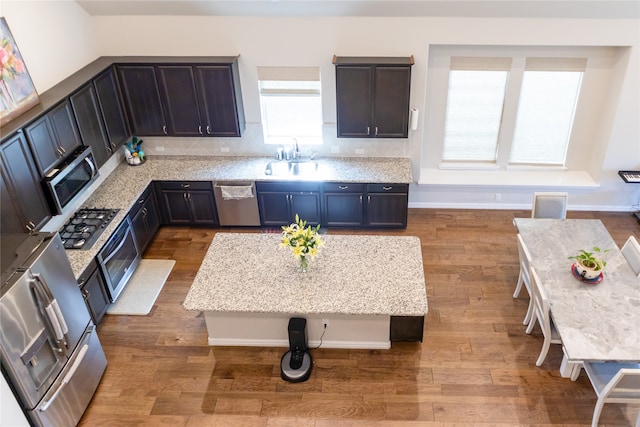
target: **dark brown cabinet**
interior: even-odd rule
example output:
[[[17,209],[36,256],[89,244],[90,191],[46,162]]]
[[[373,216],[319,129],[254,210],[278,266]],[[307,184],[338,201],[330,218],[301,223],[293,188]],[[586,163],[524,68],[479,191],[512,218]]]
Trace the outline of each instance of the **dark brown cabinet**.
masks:
[[[106,284],[97,266],[95,258],[78,278],[78,284],[92,319],[95,325],[99,325],[105,314],[110,303],[109,297],[106,288]]]
[[[369,227],[392,228],[406,228],[407,224],[408,204],[408,184],[367,184],[367,194],[365,222],[365,226]]]
[[[295,219],[296,214],[310,225],[316,225],[321,223],[322,219],[320,184],[316,183],[259,182],[256,185],[261,222],[262,226],[277,226],[286,225],[292,223]]]
[[[411,69],[414,57],[334,57],[336,72],[337,137],[378,138],[407,138],[409,125],[409,108]]]
[[[19,133],[2,142],[0,151],[2,168],[1,233],[24,233],[34,231],[38,229],[52,217],[41,185],[39,172],[33,160],[28,146],[23,134]]]
[[[114,77],[113,70],[110,68],[70,97],[70,101],[75,115],[82,140],[84,145],[91,146],[98,166],[102,166],[124,143],[128,139],[129,134],[123,108],[119,96],[118,87]]]
[[[358,228],[364,226],[364,184],[358,183],[324,183],[324,225],[328,227],[345,227]]]
[[[205,136],[222,136],[229,137],[240,136],[245,126],[238,67],[236,57],[221,57],[219,61],[205,64],[190,64],[180,63],[137,65],[119,65],[118,70],[129,115],[133,134],[140,135]],[[156,116],[152,119],[148,118],[149,113]]]
[[[128,115],[132,133],[136,135],[153,136],[167,135],[167,128],[164,117],[164,113],[155,74],[155,69],[153,65],[117,65],[119,79],[123,93],[124,102]]]
[[[26,135],[35,157],[36,163],[42,176],[46,174],[76,148],[82,145],[80,135],[78,130],[70,103],[65,101],[55,107],[46,114],[37,119],[25,128]]]
[[[75,94],[70,97],[70,101],[72,105],[77,121],[81,137],[85,145],[92,147],[95,159],[98,167],[102,166],[111,156],[114,152],[114,148],[110,144],[108,140],[99,109],[96,93],[92,84],[88,84]]]
[[[211,182],[191,181],[159,181],[155,183],[156,187],[156,192],[159,198],[159,207],[161,214],[162,224],[169,225],[195,225],[218,226],[218,221],[213,189]]]
[[[143,193],[129,213],[129,217],[131,218],[137,245],[139,252],[142,254],[152,240],[160,225],[160,220],[158,208],[153,186],[149,185]]]

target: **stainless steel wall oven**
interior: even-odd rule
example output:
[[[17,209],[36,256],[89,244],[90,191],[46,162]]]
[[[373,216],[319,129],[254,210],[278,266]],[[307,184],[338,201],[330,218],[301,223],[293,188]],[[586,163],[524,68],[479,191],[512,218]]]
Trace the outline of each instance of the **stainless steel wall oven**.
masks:
[[[111,303],[116,300],[124,288],[127,282],[134,272],[140,262],[141,256],[138,250],[130,218],[127,216],[118,227],[109,240],[98,253],[97,258],[99,265],[105,279]]]

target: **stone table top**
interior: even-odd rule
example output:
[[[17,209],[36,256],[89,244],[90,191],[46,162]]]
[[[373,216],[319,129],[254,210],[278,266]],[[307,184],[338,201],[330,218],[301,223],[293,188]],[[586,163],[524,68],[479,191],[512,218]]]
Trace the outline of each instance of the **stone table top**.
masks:
[[[551,314],[562,340],[569,361],[615,361],[640,362],[640,279],[635,274],[600,220],[572,220],[516,218],[514,223],[532,257],[532,264],[540,278],[549,300]],[[573,260],[567,259],[583,249],[590,251],[594,246],[611,250],[603,256],[607,264],[604,270],[604,280],[598,284],[589,284],[575,278],[570,271]]]
[[[130,166],[125,162],[119,165],[95,191],[81,207],[93,207],[121,209],[92,247],[86,250],[66,250],[76,278],[78,278],[148,186],[152,180],[234,181],[307,181],[383,183],[412,183],[410,160],[406,158],[317,158],[318,168],[317,173],[301,178],[297,176],[270,176],[265,174],[266,165],[275,159],[266,157],[172,156],[149,156],[145,164]]]
[[[309,270],[303,274],[289,248],[280,248],[281,234],[217,233],[214,238],[183,305],[188,310],[223,312],[262,313],[383,315],[422,316],[427,313],[427,300],[420,239],[413,236],[323,235],[325,243],[316,257],[311,260]]]

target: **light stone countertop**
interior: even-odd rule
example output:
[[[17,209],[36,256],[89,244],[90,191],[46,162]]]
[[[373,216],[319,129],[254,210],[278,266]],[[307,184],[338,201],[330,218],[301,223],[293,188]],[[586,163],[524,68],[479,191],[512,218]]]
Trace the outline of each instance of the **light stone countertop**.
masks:
[[[568,358],[572,361],[615,361],[640,362],[640,279],[635,274],[600,220],[576,219],[561,220],[545,219],[515,218],[514,223],[532,257],[532,264],[539,276],[549,301],[552,317],[561,337]],[[607,264],[604,270],[604,280],[598,284],[584,283],[573,276],[570,269],[573,261],[567,257],[577,254],[581,248],[590,252],[594,246],[611,250],[603,256]]]
[[[188,156],[150,156],[143,165],[131,166],[124,162],[119,165],[81,207],[91,207],[121,209],[92,247],[87,250],[66,250],[76,278],[78,278],[121,222],[152,180],[232,181],[305,181],[383,183],[412,183],[410,159],[404,158],[317,158],[318,169],[315,174],[303,177],[293,176],[269,176],[264,173],[267,164],[275,159],[270,157]]]
[[[288,247],[280,247],[282,235],[270,233],[217,233],[214,238],[183,305],[186,310],[222,312],[257,313],[329,314],[423,316],[428,310],[420,239],[414,236],[322,235],[325,243],[316,257],[310,260],[308,272],[303,273]]]

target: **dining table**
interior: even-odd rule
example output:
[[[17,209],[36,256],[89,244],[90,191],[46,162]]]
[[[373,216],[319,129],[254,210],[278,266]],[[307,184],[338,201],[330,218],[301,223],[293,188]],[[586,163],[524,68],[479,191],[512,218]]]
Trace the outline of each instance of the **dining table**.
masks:
[[[531,256],[531,266],[536,270],[548,299],[552,319],[560,336],[564,350],[563,365],[579,366],[581,362],[629,362],[640,363],[640,279],[634,272],[602,222],[596,219],[549,219],[515,218],[514,224]],[[593,251],[596,246],[604,252],[603,258],[606,263],[601,280],[585,280],[574,274],[572,264],[576,261],[569,258],[578,254],[580,250]]]

